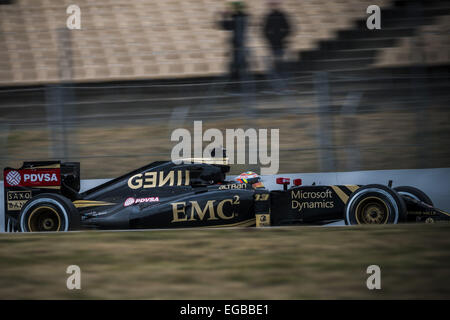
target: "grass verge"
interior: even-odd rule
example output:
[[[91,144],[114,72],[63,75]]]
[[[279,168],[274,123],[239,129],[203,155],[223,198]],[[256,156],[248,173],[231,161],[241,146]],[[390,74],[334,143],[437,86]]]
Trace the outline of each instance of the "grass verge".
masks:
[[[397,225],[373,227],[340,227],[332,228],[298,227],[263,229],[178,230],[168,231],[113,232],[88,232],[57,234],[0,234],[0,299],[253,299],[364,299],[450,299],[450,225]],[[82,274],[81,290],[67,290],[66,285],[66,267],[74,264],[80,266]],[[380,265],[382,290],[368,290],[366,286],[367,267],[373,264]]]

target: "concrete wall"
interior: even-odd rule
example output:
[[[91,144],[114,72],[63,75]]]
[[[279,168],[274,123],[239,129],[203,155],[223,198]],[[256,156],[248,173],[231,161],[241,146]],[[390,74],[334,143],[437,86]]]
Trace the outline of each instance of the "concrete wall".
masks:
[[[271,176],[263,176],[262,180],[267,188],[271,190],[282,189],[282,186],[277,185],[275,181],[277,177],[285,177],[293,179],[300,178],[303,180],[303,185],[310,185],[315,182],[317,185],[352,184],[362,185],[375,183],[387,185],[389,180],[393,180],[393,186],[407,185],[417,187],[426,193],[433,201],[436,207],[446,211],[450,211],[450,190],[449,186],[450,178],[450,168],[438,168],[434,169],[398,170],[383,170],[330,173],[308,173],[286,174]],[[0,231],[4,232],[4,195],[3,182],[0,182]],[[81,181],[81,191],[87,190],[109,180],[106,179],[97,179],[95,180],[85,180]]]

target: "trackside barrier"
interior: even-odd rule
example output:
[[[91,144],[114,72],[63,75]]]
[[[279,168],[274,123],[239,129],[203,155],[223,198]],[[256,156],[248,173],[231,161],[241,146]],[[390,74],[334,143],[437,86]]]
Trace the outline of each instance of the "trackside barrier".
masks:
[[[302,178],[302,185],[311,185],[314,183],[317,185],[338,185],[355,184],[362,185],[375,183],[387,185],[389,180],[393,180],[393,187],[397,186],[406,185],[417,187],[427,194],[433,201],[436,207],[446,211],[450,211],[450,168],[434,168],[432,169],[392,170],[383,170],[344,172],[314,173],[306,173],[284,174],[269,176],[263,176],[262,180],[266,188],[270,190],[281,190],[283,186],[276,184],[276,177],[282,177],[291,178],[291,184],[295,178]],[[0,231],[4,233],[4,195],[3,180],[0,183]],[[81,180],[81,192],[85,191],[109,180],[110,179],[95,179],[91,180]],[[229,179],[235,178],[231,175]]]

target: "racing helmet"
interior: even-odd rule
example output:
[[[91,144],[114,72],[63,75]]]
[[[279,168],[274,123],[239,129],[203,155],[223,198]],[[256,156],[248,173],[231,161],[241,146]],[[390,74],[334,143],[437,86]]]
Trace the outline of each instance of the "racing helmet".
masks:
[[[261,177],[256,173],[252,171],[249,171],[242,173],[238,176],[234,180],[240,183],[245,183],[252,184],[252,186],[256,188],[263,187],[264,187],[263,183],[261,181]]]

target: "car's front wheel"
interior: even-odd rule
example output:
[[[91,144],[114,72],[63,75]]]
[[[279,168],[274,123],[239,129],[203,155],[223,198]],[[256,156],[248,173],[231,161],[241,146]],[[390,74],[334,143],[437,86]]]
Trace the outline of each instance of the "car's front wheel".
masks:
[[[38,195],[29,200],[22,208],[19,218],[19,227],[21,232],[51,232],[75,230],[80,229],[80,217],[79,213],[70,200],[61,195],[48,193]]]
[[[386,186],[374,184],[364,186],[355,191],[350,197],[345,207],[345,224],[350,225],[375,224],[396,224],[405,221],[407,212],[405,204],[402,198],[394,191]]]

